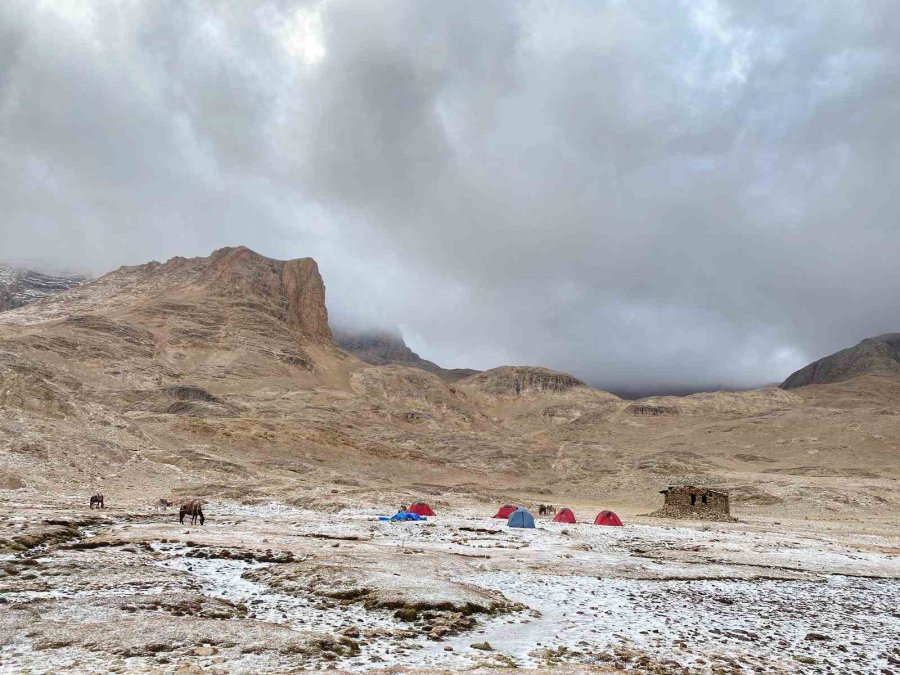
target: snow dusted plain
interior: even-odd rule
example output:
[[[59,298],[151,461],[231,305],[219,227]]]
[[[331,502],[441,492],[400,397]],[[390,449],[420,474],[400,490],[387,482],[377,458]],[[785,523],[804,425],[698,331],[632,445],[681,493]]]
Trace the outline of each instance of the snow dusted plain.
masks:
[[[442,513],[424,523],[384,523],[375,518],[383,512],[361,509],[326,514],[278,505],[213,504],[207,505],[205,527],[179,526],[175,514],[105,512],[101,522],[81,527],[80,548],[53,545],[2,557],[12,573],[0,577],[0,670],[43,672],[98,670],[264,672],[302,668],[459,670],[481,666],[535,668],[562,666],[642,672],[767,672],[900,673],[900,538],[894,535],[859,535],[758,523],[712,524],[669,523],[644,519],[621,528],[539,521],[535,530],[513,530],[473,509]],[[336,636],[353,648],[319,654],[266,646],[294,633]],[[118,623],[157,633],[162,646],[128,632],[109,645],[97,637]],[[446,607],[467,603],[490,605],[499,599],[503,608],[472,613],[473,622]],[[435,632],[431,608],[459,620],[452,630]],[[3,523],[7,532],[27,527],[36,518],[10,513]],[[417,617],[398,616],[397,607],[422,604]],[[33,560],[23,572],[14,565],[26,558]],[[172,598],[193,597],[183,608]]]

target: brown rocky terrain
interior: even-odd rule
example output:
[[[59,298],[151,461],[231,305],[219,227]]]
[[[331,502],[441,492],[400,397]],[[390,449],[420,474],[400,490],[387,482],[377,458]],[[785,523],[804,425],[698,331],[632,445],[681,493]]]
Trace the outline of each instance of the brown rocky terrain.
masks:
[[[148,503],[160,497],[194,496],[251,500],[278,499],[330,509],[370,501],[389,504],[421,496],[442,504],[530,500],[611,506],[636,514],[656,509],[660,486],[688,479],[732,488],[734,513],[849,519],[893,519],[898,511],[897,480],[900,475],[900,378],[888,374],[859,376],[838,384],[628,400],[591,388],[570,375],[533,367],[501,367],[451,382],[422,369],[393,365],[372,366],[339,349],[331,339],[322,280],[313,260],[274,261],[240,248],[219,250],[207,258],[183,259],[124,268],[37,303],[0,314],[0,482],[20,500],[47,494],[85,495],[101,489],[112,503]]]

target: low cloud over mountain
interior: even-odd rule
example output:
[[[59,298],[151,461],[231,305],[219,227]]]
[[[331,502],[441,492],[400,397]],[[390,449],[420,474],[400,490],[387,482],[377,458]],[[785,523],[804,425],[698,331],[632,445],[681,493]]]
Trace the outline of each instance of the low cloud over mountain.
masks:
[[[900,6],[895,3],[653,2],[566,3],[265,2],[252,4],[130,3],[109,11],[105,2],[37,3],[14,0],[0,4],[0,237],[5,261],[102,273],[121,264],[200,253],[241,242],[277,259],[313,255],[320,263],[334,316],[378,326],[400,326],[411,348],[445,367],[489,368],[501,364],[542,364],[610,390],[701,388],[777,382],[804,364],[863,338],[896,330],[900,236],[896,223],[900,113]]]

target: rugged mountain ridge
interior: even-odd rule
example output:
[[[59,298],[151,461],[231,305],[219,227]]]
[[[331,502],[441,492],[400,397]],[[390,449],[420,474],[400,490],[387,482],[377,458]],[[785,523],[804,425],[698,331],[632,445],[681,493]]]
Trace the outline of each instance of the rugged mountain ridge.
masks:
[[[325,289],[315,261],[310,258],[285,261],[270,260],[243,247],[220,249],[207,258],[173,258],[165,263],[154,262],[122,268],[66,292],[0,315],[0,324],[19,329],[0,332],[0,349],[43,361],[48,357],[64,360],[66,371],[87,370],[77,376],[89,382],[115,377],[99,386],[120,390],[126,380],[129,386],[145,386],[148,382],[177,383],[187,378],[289,375],[297,368],[313,372],[316,350],[333,350],[325,300]]]
[[[433,362],[422,358],[407,346],[401,333],[397,330],[392,331],[383,329],[355,330],[350,327],[333,328],[334,342],[342,349],[352,354],[363,361],[372,365],[399,365],[417,368],[433,373],[449,382],[455,382],[480,372],[473,369],[445,369]]]
[[[784,389],[792,389],[812,384],[828,384],[846,381],[856,377],[867,375],[900,375],[900,333],[890,333],[863,340],[853,347],[844,349],[811,363],[790,375],[780,386]]]
[[[142,505],[159,497],[284,501],[334,510],[345,504],[393,504],[422,496],[437,504],[492,501],[629,504],[645,513],[657,507],[659,486],[683,480],[735,487],[735,510],[751,507],[847,513],[850,508],[891,516],[897,507],[900,378],[858,378],[835,385],[789,391],[774,389],[628,401],[589,387],[571,375],[534,367],[506,366],[451,383],[421,368],[398,365],[368,365],[332,342],[323,283],[314,260],[277,261],[241,247],[222,249],[205,258],[179,258],[121,269],[62,293],[0,315],[0,483],[16,491],[15,500],[103,492],[114,503]]]
[[[34,270],[16,268],[0,262],[0,312],[18,308],[43,299],[47,297],[70,289],[87,281],[88,277],[81,275],[62,275],[42,273]]]

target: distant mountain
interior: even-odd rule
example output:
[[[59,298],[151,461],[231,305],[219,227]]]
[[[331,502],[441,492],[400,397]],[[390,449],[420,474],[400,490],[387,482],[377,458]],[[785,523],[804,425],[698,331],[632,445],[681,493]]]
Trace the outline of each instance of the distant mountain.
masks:
[[[585,383],[571,375],[541,367],[517,366],[502,366],[473,375],[463,383],[470,385],[487,394],[499,396],[514,396],[553,394],[561,394],[576,388],[589,388]]]
[[[880,336],[866,339],[853,347],[845,349],[818,360],[793,373],[780,386],[784,389],[790,389],[812,384],[824,384],[844,381],[862,375],[900,375],[900,333],[889,333]]]
[[[333,328],[334,342],[342,349],[354,355],[361,360],[372,365],[400,365],[418,368],[435,374],[448,382],[455,382],[480,372],[472,369],[445,369],[430,361],[422,358],[408,347],[399,331],[377,330],[364,330],[356,331],[344,328]]]
[[[78,275],[57,275],[47,274],[31,270],[19,269],[0,263],[0,312],[21,307],[54,294],[68,290],[85,282],[89,278]]]

